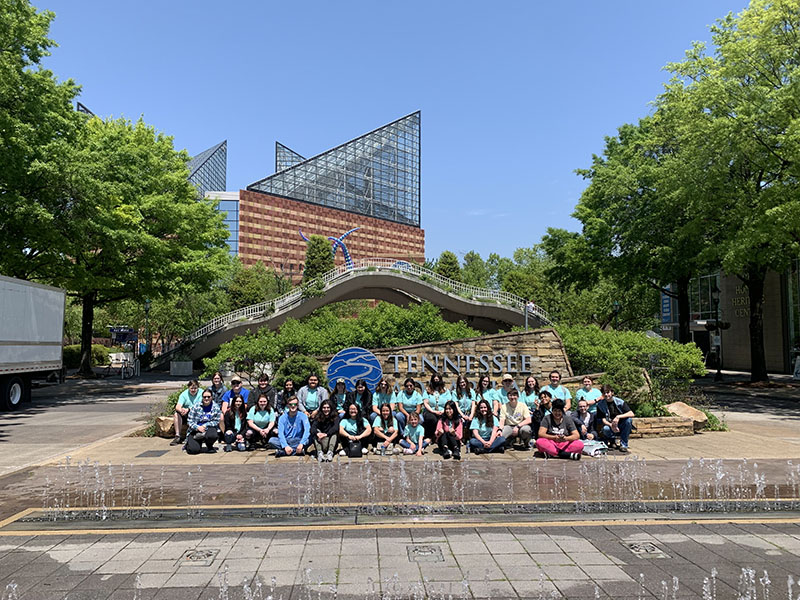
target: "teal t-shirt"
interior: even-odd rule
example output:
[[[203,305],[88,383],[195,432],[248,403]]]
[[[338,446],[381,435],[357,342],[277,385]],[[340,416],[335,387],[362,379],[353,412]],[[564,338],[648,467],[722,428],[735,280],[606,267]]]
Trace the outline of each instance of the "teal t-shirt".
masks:
[[[489,440],[491,436],[494,427],[499,427],[499,422],[498,418],[493,416],[493,427],[489,427],[487,427],[484,423],[480,422],[477,418],[473,418],[470,425],[470,429],[473,430],[477,429],[480,437],[485,440]]]
[[[307,393],[305,403],[305,408],[308,410],[313,411],[318,409],[320,404],[318,391],[318,387],[313,389],[307,389]]]
[[[595,401],[599,400],[602,396],[602,392],[598,389],[593,387],[591,390],[587,391],[582,387],[575,393],[576,404],[581,400],[591,401]],[[596,413],[596,404],[590,404],[587,410],[591,413]]]
[[[531,411],[535,411],[538,406],[538,395],[533,389],[530,394],[525,393],[524,389],[520,392],[519,401],[524,403]]]
[[[407,412],[416,411],[417,407],[422,403],[422,397],[416,390],[410,395],[404,391],[400,391],[396,396],[395,402],[401,403]]]
[[[406,425],[404,433],[404,437],[409,439],[414,445],[419,444],[420,440],[424,439],[424,427],[418,423],[415,428],[408,424]]]
[[[433,393],[427,392],[426,397],[428,401],[429,406],[434,410],[443,410],[446,402],[452,399],[450,390],[445,390],[444,392],[438,393]]]
[[[393,428],[396,432],[398,428],[397,420],[392,416],[390,417],[388,425],[385,429],[382,420],[380,416],[376,416],[372,424],[372,428],[381,428],[385,433],[389,428]]]
[[[496,398],[499,402],[501,404],[507,404],[508,400],[507,392],[506,392],[505,388],[501,387],[500,389],[496,391]]]
[[[236,431],[241,431],[242,427],[241,417],[240,416],[238,412],[235,417],[235,427]]]
[[[393,394],[389,393],[376,392],[373,396],[373,405],[379,407],[383,404],[392,404],[394,401]]]
[[[356,420],[349,418],[345,418],[340,421],[340,425],[348,434],[353,435],[358,434],[358,424]],[[369,425],[367,419],[362,418],[362,425],[365,430]]]
[[[258,411],[255,406],[249,409],[247,416],[248,421],[252,420],[254,424],[260,428],[264,428],[268,426],[269,423],[275,422],[276,415],[274,410]]]
[[[556,386],[558,387],[553,387],[552,384],[548,384],[544,389],[550,392],[553,399],[559,398],[565,400],[571,400],[572,397],[569,389],[562,385]]]
[[[489,402],[490,406],[492,406],[495,399],[497,395],[497,391],[494,389],[488,389],[483,392],[482,398]],[[480,401],[481,398],[479,394],[476,398],[476,401]]]
[[[472,404],[475,399],[475,395],[474,390],[469,389],[464,392],[460,399],[455,391],[452,395],[452,398],[457,404],[462,413],[468,416],[472,408]]]
[[[344,403],[346,399],[346,394],[333,394],[333,399],[336,405],[337,411],[344,411]]]
[[[201,402],[203,390],[198,388],[197,392],[193,397],[190,393],[188,388],[180,394],[177,404],[178,406],[191,409],[194,405]]]

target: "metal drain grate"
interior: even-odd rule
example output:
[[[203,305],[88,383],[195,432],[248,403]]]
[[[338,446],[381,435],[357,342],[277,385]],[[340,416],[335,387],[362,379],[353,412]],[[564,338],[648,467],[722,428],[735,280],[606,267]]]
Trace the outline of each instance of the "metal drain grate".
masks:
[[[632,552],[632,553],[641,558],[669,558],[671,557],[653,543],[648,541],[630,541],[621,543]]]
[[[178,566],[211,566],[220,551],[219,549],[193,549],[185,552],[182,557],[178,561]]]
[[[137,458],[142,457],[159,457],[164,455],[168,453],[168,450],[149,450],[144,452],[143,452],[136,456]]]
[[[408,558],[410,562],[444,562],[444,558],[442,552],[441,547],[437,545],[408,545],[407,550]]]

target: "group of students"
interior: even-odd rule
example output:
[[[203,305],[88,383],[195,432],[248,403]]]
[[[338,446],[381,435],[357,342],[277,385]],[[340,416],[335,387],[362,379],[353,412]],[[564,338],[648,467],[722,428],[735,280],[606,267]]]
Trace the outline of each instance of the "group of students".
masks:
[[[248,391],[236,375],[231,380],[231,389],[225,387],[221,373],[214,373],[211,386],[203,390],[194,379],[180,395],[174,413],[175,438],[171,443],[179,446],[184,422],[188,424],[185,448],[188,453],[213,452],[216,441],[224,440],[224,451],[248,451],[261,446],[276,449],[276,456],[314,454],[322,462],[333,460],[334,455],[360,457],[371,450],[378,455],[402,454],[422,455],[427,446],[436,443],[443,458],[460,460],[462,446],[473,453],[501,453],[510,448],[525,450],[533,448],[550,457],[580,459],[586,440],[601,440],[627,453],[634,413],[608,384],[597,390],[589,376],[575,395],[576,410],[571,412],[572,394],[561,382],[560,372],[552,371],[549,384],[540,388],[537,378],[528,376],[522,389],[518,389],[511,374],[504,374],[497,388],[487,374],[480,375],[474,387],[462,374],[448,387],[440,374],[434,372],[425,388],[409,376],[396,391],[382,378],[372,393],[364,380],[357,380],[354,391],[347,391],[345,379],[338,378],[330,392],[322,386],[316,373],[309,376],[306,385],[298,389],[290,379],[279,392],[270,385],[268,375],[260,375],[257,387]]]

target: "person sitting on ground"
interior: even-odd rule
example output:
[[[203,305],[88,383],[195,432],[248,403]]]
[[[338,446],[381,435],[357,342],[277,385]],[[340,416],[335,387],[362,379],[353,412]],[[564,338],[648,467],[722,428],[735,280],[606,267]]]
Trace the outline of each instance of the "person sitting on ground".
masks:
[[[399,439],[400,433],[397,421],[393,414],[389,403],[383,403],[379,408],[379,414],[374,417],[372,425],[373,438],[373,446],[375,454],[386,455],[386,454],[399,453],[399,446],[395,446]]]
[[[223,451],[228,452],[233,451],[233,443],[238,451],[246,451],[245,437],[247,426],[247,408],[240,394],[233,397],[232,405],[223,418],[224,429],[223,427],[225,445]]]
[[[195,404],[200,403],[204,392],[200,390],[199,384],[197,380],[190,380],[187,385],[187,389],[180,394],[176,404],[173,419],[173,424],[175,433],[175,437],[170,443],[170,445],[178,445],[183,441],[182,434],[183,425],[191,409]]]
[[[488,400],[482,399],[478,401],[476,409],[476,414],[471,423],[470,428],[472,436],[469,441],[470,450],[477,454],[494,452],[503,453],[504,451],[505,439],[502,435],[499,426],[499,419],[492,413],[492,408]]]
[[[345,418],[340,419],[339,437],[342,447],[340,452],[340,456],[348,456],[352,458],[359,457],[368,453],[367,443],[369,438],[372,434],[372,429],[357,403],[353,402],[347,405],[347,414]]]
[[[271,434],[274,434],[274,429],[276,424],[277,416],[276,412],[272,410],[267,395],[259,396],[255,406],[250,407],[246,415],[247,425],[248,427],[245,434],[245,441],[250,450],[254,450],[257,445],[270,446]]]
[[[220,408],[213,402],[212,392],[204,391],[200,402],[192,407],[188,415],[188,429],[185,449],[188,454],[199,454],[202,448],[205,443],[207,452],[215,452],[214,444],[218,438],[218,428],[221,416]]]
[[[571,417],[565,417],[565,404],[562,398],[553,399],[551,412],[542,419],[535,444],[537,449],[547,456],[580,460],[583,448],[583,443],[579,438],[579,434],[574,422]]]
[[[212,377],[212,385],[205,389],[211,392],[214,403],[221,409],[222,399],[224,395],[228,390],[224,383],[222,375],[220,371],[215,371]]]
[[[540,387],[537,378],[531,375],[527,377],[522,391],[520,392],[519,401],[524,402],[531,412],[535,411],[538,407]]]
[[[421,410],[422,398],[420,394],[415,388],[415,381],[409,377],[404,382],[403,389],[398,391],[395,395],[394,400],[396,408],[399,414],[396,416],[400,430],[405,430],[408,422],[408,418],[411,413],[415,413],[419,414]]]
[[[550,414],[551,410],[552,397],[550,393],[547,389],[543,389],[539,393],[538,407],[531,414],[531,428],[535,437],[537,437],[541,422],[546,415]]]
[[[288,399],[286,406],[288,410],[278,419],[277,430],[278,436],[270,438],[269,443],[272,447],[277,448],[276,457],[289,456],[300,456],[304,454],[310,438],[310,422],[305,413],[299,411],[299,401],[296,396]]]
[[[378,415],[378,407],[374,406],[373,395],[368,388],[365,379],[358,379],[355,384],[355,390],[347,393],[347,398],[345,402],[345,407],[351,403],[355,403],[359,405],[364,416],[369,416],[368,420],[371,421]]]
[[[466,429],[474,416],[476,396],[474,390],[472,390],[469,382],[463,375],[459,375],[456,380],[455,389],[451,394],[452,399],[455,401],[458,413],[461,418],[464,429]]]
[[[293,396],[298,396],[298,392],[295,388],[294,381],[291,379],[286,379],[282,390],[276,394],[275,403],[273,407],[277,415],[279,416],[285,412],[286,401]]]
[[[610,446],[616,446],[622,453],[627,453],[630,434],[632,429],[634,413],[626,402],[620,398],[614,396],[612,387],[607,384],[601,387],[602,397],[596,404],[597,408],[595,422],[599,439],[605,442]]]
[[[428,390],[423,396],[423,405],[424,409],[423,422],[425,433],[425,437],[429,440],[433,440],[439,419],[443,413],[444,406],[451,398],[449,390],[446,390],[444,382],[439,373],[434,373],[431,377]]]
[[[404,438],[399,442],[403,449],[403,453],[407,455],[415,454],[421,457],[424,449],[430,444],[424,437],[424,427],[420,423],[420,415],[416,412],[408,412],[408,420],[403,434]]]
[[[514,386],[515,384],[512,374],[507,373],[503,375],[501,382],[501,387],[496,392],[493,407],[494,414],[499,417],[503,405],[507,403],[509,390],[516,389]]]
[[[339,377],[331,391],[330,398],[334,403],[340,417],[345,417],[345,408],[348,398],[348,393],[346,387],[346,379]]]
[[[329,394],[325,388],[319,386],[319,377],[316,373],[312,373],[308,378],[306,385],[300,388],[297,394],[301,409],[310,419],[316,417],[317,410],[323,401],[329,398]],[[284,406],[292,396],[287,396],[284,391]]]
[[[337,443],[339,431],[339,418],[331,399],[325,399],[321,404],[316,416],[311,422],[311,439],[317,454],[317,459],[321,462],[332,462]]]
[[[502,435],[505,439],[506,448],[511,448],[515,441],[518,447],[523,450],[528,450],[532,436],[531,421],[532,417],[529,408],[523,403],[518,400],[519,392],[513,388],[507,392],[507,402],[501,405],[501,411],[499,419]]]
[[[553,400],[558,399],[564,400],[565,404],[565,410],[569,410],[571,406],[571,391],[560,383],[561,379],[561,375],[559,371],[555,370],[549,374],[549,385],[545,387],[550,393]]]
[[[257,399],[260,394],[265,394],[269,401],[270,406],[274,407],[276,403],[276,398],[277,392],[270,383],[270,377],[265,373],[259,374],[257,386],[252,390],[253,398]]]
[[[578,403],[581,399],[586,401],[589,412],[593,414],[596,412],[596,403],[602,396],[601,390],[593,387],[593,381],[591,377],[585,376],[582,380],[583,387],[578,390],[575,395],[575,399]]]
[[[496,390],[492,388],[491,380],[488,374],[484,374],[479,376],[475,391],[475,399],[478,403],[482,398],[488,401],[490,406],[493,409],[495,401]]]
[[[595,415],[590,412],[588,404],[585,399],[578,400],[578,410],[570,414],[571,415],[579,432],[581,440],[595,440]]]
[[[438,420],[435,432],[435,436],[443,459],[449,459],[452,457],[456,460],[461,460],[460,448],[463,437],[463,423],[455,401],[449,399],[444,406],[443,413]]]
[[[249,391],[242,386],[242,381],[237,375],[231,378],[231,389],[229,390],[223,395],[221,405],[221,412],[223,416],[227,412],[232,398],[237,395],[241,395],[245,404],[247,405],[249,400]]]

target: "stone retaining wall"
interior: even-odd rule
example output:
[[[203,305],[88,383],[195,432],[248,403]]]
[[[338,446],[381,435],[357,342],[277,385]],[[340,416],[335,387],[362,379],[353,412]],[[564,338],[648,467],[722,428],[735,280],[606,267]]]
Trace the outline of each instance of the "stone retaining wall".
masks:
[[[632,431],[630,438],[690,436],[694,434],[694,428],[692,419],[680,417],[655,417],[641,418],[635,417],[634,422],[636,430]]]

